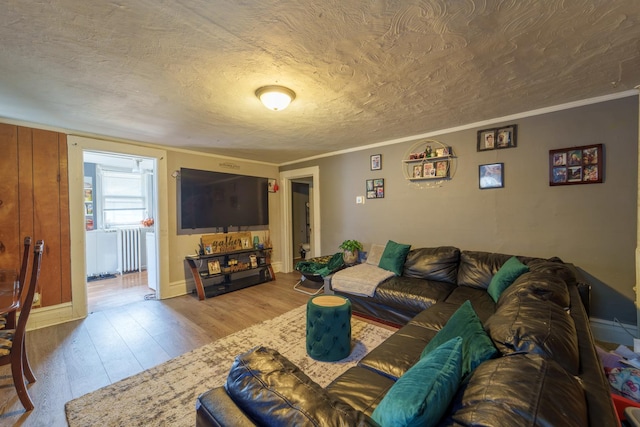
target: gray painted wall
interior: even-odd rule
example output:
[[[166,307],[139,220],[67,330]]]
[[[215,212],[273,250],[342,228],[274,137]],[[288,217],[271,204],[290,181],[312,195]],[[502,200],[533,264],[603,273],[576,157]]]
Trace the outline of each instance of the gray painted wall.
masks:
[[[419,188],[403,178],[402,162],[416,141],[334,156],[287,166],[280,170],[289,170],[316,165],[320,167],[322,254],[336,253],[343,239],[359,239],[367,247],[373,243],[385,244],[388,239],[418,247],[452,245],[464,249],[543,257],[557,256],[579,267],[593,285],[592,317],[636,324],[636,312],[634,306],[638,146],[638,99],[636,96],[497,124],[501,125],[518,124],[517,148],[480,152],[476,150],[476,129],[446,134],[433,138],[452,147],[456,158],[452,179],[437,187]],[[549,187],[548,182],[548,151],[552,149],[593,144],[605,143],[605,181],[601,184]],[[505,188],[481,191],[478,187],[478,165],[495,162],[505,162]],[[365,179],[385,178],[385,198],[367,199],[365,205],[356,205],[356,196],[365,196]],[[370,172],[369,155],[382,153],[382,170]]]

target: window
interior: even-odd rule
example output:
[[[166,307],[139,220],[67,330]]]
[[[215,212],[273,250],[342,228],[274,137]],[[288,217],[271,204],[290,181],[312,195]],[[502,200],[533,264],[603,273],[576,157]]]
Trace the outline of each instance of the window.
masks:
[[[150,206],[148,194],[149,190],[149,179],[148,174],[132,173],[103,170],[101,176],[102,197],[101,198],[103,222],[106,228],[122,226],[135,226],[140,225],[141,221],[150,216]]]

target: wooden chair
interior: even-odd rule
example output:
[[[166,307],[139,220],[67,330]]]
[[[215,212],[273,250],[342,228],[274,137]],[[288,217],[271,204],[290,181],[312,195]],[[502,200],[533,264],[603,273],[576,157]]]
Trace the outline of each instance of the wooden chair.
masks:
[[[28,285],[25,289],[21,289],[21,292],[27,291],[23,301],[20,305],[21,310],[18,317],[17,326],[15,329],[0,330],[0,366],[10,364],[12,373],[13,381],[19,398],[22,404],[27,411],[33,410],[34,406],[25,385],[25,374],[29,383],[35,382],[35,378],[29,366],[24,344],[27,321],[32,307],[40,271],[41,262],[44,245],[44,241],[38,240],[35,246],[30,280]]]
[[[27,272],[30,260],[32,239],[29,237],[25,237],[23,255],[19,278],[19,298],[22,299],[22,294],[27,276]],[[0,315],[0,329],[16,329],[16,311],[11,311],[11,312]]]

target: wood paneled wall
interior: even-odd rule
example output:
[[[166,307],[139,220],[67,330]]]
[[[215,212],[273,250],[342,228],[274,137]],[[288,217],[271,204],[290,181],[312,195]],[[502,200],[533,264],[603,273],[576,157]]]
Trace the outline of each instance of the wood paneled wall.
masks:
[[[22,245],[25,236],[30,236],[35,240],[44,239],[45,248],[39,281],[40,285],[42,306],[50,306],[71,301],[69,193],[68,184],[66,134],[5,124],[0,124],[0,184],[0,268],[20,269]]]

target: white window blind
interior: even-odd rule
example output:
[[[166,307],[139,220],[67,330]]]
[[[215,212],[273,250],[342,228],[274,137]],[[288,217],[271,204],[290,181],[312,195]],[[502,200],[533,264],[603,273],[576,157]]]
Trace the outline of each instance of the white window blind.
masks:
[[[147,198],[145,180],[146,175],[142,174],[128,173],[112,171],[103,171],[102,176],[102,207],[104,223],[107,228],[118,226],[140,225],[141,221],[147,217]]]

